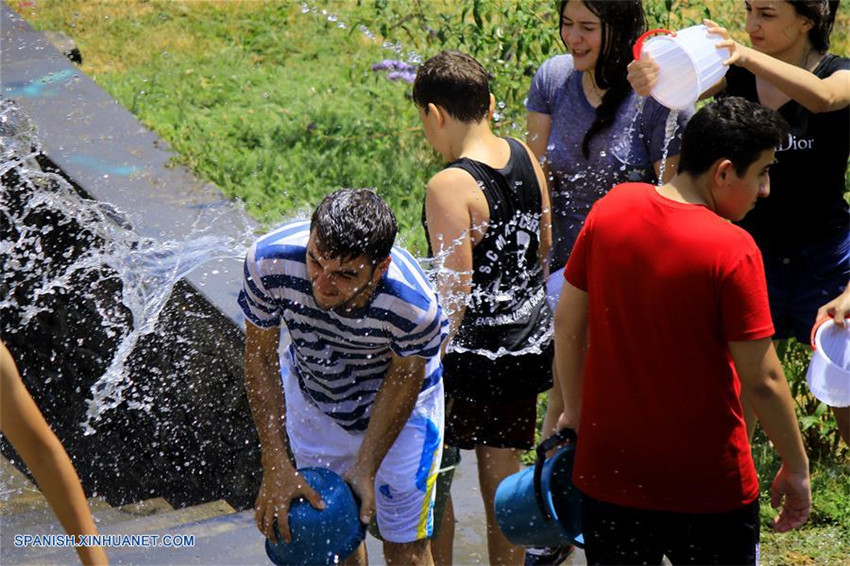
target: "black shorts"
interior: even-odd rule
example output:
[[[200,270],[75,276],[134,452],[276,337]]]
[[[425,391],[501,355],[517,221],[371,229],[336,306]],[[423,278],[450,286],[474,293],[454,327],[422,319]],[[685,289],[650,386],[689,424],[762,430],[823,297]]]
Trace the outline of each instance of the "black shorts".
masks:
[[[585,542],[585,552],[588,564],[660,564],[665,555],[673,564],[719,564],[757,565],[759,546],[759,500],[736,510],[719,513],[678,513],[630,508],[597,501],[585,495],[582,511],[582,525]]]
[[[485,400],[477,402],[464,399],[452,399],[452,405],[447,415],[445,436],[447,445],[463,449],[472,449],[479,445],[484,445],[497,448],[511,448],[525,450],[531,449],[534,445],[537,414],[537,395],[505,401],[499,400]]]
[[[450,352],[443,358],[443,374],[446,396],[456,399],[465,399],[469,401],[502,401],[528,397],[552,388],[552,361],[554,353],[554,345],[550,342],[540,354],[504,355],[493,360],[479,354]]]

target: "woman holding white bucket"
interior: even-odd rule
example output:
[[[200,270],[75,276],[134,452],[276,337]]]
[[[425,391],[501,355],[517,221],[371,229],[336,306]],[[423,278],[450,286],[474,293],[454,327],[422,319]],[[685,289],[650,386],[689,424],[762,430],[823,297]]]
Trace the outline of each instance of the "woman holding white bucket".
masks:
[[[841,293],[850,276],[850,212],[845,198],[845,176],[850,146],[850,59],[828,53],[829,39],[839,2],[835,0],[748,0],[745,4],[747,13],[746,30],[752,42],[752,48],[744,46],[731,39],[727,30],[707,20],[709,31],[725,37],[716,47],[730,49],[731,55],[725,64],[732,65],[723,79],[703,94],[702,99],[718,94],[743,97],[779,111],[791,127],[789,137],[776,151],[776,163],[771,170],[771,196],[761,200],[740,224],[753,235],[763,254],[772,316],[776,331],[775,340],[793,337],[806,344],[818,309],[824,302]],[[657,79],[658,67],[651,59],[643,58],[629,66],[629,80],[636,92],[648,96]],[[747,418],[753,432],[754,418]]]

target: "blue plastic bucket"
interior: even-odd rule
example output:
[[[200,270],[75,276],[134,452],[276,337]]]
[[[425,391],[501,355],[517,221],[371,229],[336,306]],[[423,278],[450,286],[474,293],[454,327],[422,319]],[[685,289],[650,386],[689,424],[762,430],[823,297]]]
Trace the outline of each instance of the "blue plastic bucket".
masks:
[[[329,565],[339,563],[356,550],[365,537],[365,526],[359,521],[359,505],[349,485],[336,473],[324,468],[305,468],[298,471],[315,491],[319,493],[326,505],[324,510],[315,509],[306,499],[300,498],[292,501],[289,510],[289,525],[292,539],[289,544],[282,541],[275,525],[278,543],[266,539],[265,546],[267,555],[274,564],[291,566],[310,565]]]
[[[583,538],[581,534],[581,494],[573,485],[571,479],[576,435],[572,430],[565,429],[537,446],[537,461],[534,467],[523,470],[504,479],[497,489],[495,497],[495,512],[498,525],[507,539],[516,545],[544,547],[566,546],[572,544],[583,547]],[[546,460],[545,453],[565,441],[570,441]]]

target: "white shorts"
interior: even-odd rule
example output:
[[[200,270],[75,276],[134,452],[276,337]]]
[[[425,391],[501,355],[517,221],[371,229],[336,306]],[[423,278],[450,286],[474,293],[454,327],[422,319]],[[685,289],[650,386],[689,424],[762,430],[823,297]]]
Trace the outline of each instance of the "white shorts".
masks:
[[[562,268],[551,274],[546,281],[546,299],[551,311],[554,313],[556,309],[558,302],[565,280],[564,273],[564,269]]]
[[[405,543],[430,537],[433,531],[435,487],[442,455],[444,424],[444,404],[443,385],[442,380],[432,387],[420,393],[411,416],[379,467],[375,483],[376,516],[382,538],[388,542]],[[346,431],[306,399],[288,365],[282,360],[282,380],[285,392],[286,408],[286,429],[297,467],[325,467],[343,476],[354,462],[364,436]]]

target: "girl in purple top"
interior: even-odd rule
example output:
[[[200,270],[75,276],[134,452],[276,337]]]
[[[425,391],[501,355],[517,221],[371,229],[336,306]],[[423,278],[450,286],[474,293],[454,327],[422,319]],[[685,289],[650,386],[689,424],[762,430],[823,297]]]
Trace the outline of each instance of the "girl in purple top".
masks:
[[[613,2],[602,0],[564,0],[560,6],[560,35],[570,54],[556,56],[544,62],[535,75],[526,104],[527,110],[528,144],[547,169],[553,212],[553,243],[549,266],[551,274],[559,271],[565,264],[573,244],[593,203],[619,183],[628,181],[657,182],[665,149],[668,155],[663,176],[670,178],[674,174],[679,150],[679,134],[675,135],[668,148],[664,147],[666,122],[670,111],[651,99],[642,99],[633,92],[627,80],[627,66],[632,60],[632,45],[645,29],[645,17],[640,0]],[[562,275],[558,272],[551,283],[551,298],[556,299]],[[677,120],[680,132],[692,112],[682,112]]]

